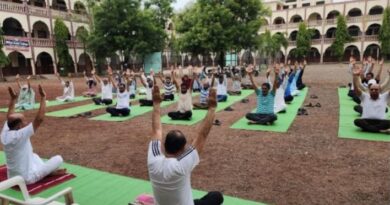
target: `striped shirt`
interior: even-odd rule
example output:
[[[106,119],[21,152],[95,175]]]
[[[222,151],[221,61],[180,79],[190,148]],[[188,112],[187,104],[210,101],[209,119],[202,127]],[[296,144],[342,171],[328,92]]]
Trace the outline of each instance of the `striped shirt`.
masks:
[[[203,104],[207,104],[208,100],[209,92],[209,88],[205,89],[204,89],[203,85],[200,90],[200,103]]]
[[[176,90],[174,84],[172,83],[164,83],[164,95],[170,95],[174,94],[175,90]]]
[[[257,109],[256,113],[259,114],[274,114],[274,104],[275,94],[270,91],[268,93],[266,96],[263,96],[262,90],[258,89],[256,90],[257,100]]]

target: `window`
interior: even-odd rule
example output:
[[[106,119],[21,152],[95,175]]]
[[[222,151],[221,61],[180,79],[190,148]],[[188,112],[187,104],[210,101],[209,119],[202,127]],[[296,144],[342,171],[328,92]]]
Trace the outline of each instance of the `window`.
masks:
[[[289,6],[283,6],[283,10],[285,10],[289,9]]]
[[[302,7],[309,7],[310,5],[310,3],[306,3],[302,4]]]
[[[318,1],[317,3],[316,1],[316,5],[322,5],[326,2],[322,1]]]

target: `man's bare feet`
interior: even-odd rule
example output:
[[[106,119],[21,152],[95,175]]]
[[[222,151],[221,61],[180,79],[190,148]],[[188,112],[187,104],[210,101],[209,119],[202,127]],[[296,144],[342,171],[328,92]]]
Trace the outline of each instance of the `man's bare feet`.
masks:
[[[56,170],[49,175],[50,176],[64,175],[66,173],[67,169],[58,169]]]

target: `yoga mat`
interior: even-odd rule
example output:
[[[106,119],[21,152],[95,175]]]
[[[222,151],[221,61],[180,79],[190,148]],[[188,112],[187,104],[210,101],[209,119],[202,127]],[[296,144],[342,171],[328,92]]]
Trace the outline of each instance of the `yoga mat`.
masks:
[[[193,125],[199,122],[203,119],[204,119],[207,113],[207,110],[201,110],[193,109],[192,113],[192,117],[191,120],[173,120],[167,115],[166,115],[161,118],[161,122],[165,124],[182,125]],[[219,102],[216,111],[217,112],[221,111],[239,101],[247,97],[253,93],[255,92],[252,90],[242,90],[242,92],[240,96],[228,96],[228,100],[225,102]],[[199,100],[197,99],[194,101],[196,102]]]
[[[63,189],[69,187],[73,189],[72,191],[75,202],[81,205],[126,205],[130,202],[133,202],[137,195],[145,193],[153,194],[151,185],[148,181],[122,176],[105,172],[70,164],[66,164],[62,165],[71,173],[75,174],[77,177],[37,194],[35,197],[41,197],[46,198]],[[263,205],[265,204],[232,197],[224,196],[224,205]],[[9,189],[1,193],[17,198],[22,199],[20,192],[10,189]],[[199,198],[206,194],[206,192],[193,190],[194,198]],[[0,152],[0,163],[5,163],[5,157],[4,152]],[[64,202],[63,197],[59,201]]]
[[[341,138],[355,139],[362,140],[379,141],[390,142],[390,135],[385,134],[381,133],[374,133],[364,132],[358,127],[354,125],[354,120],[360,118],[359,114],[354,111],[354,106],[357,105],[348,95],[348,88],[339,88],[338,91],[340,105],[339,116],[340,114],[339,123],[339,127],[338,136]],[[390,116],[390,111],[387,115],[389,120]]]
[[[86,100],[91,99],[90,97],[78,96],[76,97],[75,97],[73,101],[67,102],[63,102],[55,100],[49,101],[46,102],[46,107],[48,107],[60,105],[71,103],[78,102]],[[35,103],[34,106],[33,110],[35,109],[39,109],[40,103]],[[6,108],[2,108],[1,107],[0,112],[8,112],[8,107]],[[16,109],[15,112],[23,112],[26,110],[20,110]]]
[[[289,131],[288,130],[295,118],[298,110],[302,105],[308,92],[308,88],[303,88],[305,89],[301,90],[299,96],[294,97],[294,99],[292,103],[287,105],[286,113],[278,113],[277,115],[278,119],[275,121],[273,125],[249,125],[248,123],[249,121],[244,117],[239,120],[231,126],[231,128],[236,129],[248,130],[259,131],[285,132]],[[255,108],[252,112],[256,112]]]

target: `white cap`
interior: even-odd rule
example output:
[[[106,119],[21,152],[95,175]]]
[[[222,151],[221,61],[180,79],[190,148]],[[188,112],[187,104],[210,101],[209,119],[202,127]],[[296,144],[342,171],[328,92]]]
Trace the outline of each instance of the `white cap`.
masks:
[[[372,85],[376,85],[377,83],[378,82],[374,79],[372,79],[368,81],[368,85],[371,86]]]

